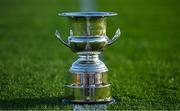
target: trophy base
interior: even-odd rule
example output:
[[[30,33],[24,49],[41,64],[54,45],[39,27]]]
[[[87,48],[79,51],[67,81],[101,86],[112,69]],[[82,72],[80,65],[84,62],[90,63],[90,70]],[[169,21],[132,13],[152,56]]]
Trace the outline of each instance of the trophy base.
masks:
[[[90,105],[101,104],[113,104],[115,101],[115,99],[105,100],[94,101],[82,100],[72,100],[64,99],[61,101],[65,104],[73,104],[77,105],[75,104],[80,105],[88,105],[86,104]]]

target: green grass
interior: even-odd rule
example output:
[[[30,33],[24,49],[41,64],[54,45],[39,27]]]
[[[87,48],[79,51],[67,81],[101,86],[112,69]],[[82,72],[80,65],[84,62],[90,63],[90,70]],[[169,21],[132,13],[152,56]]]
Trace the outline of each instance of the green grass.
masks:
[[[111,11],[118,12],[119,16],[113,17],[109,19],[108,32],[109,37],[113,37],[112,36],[118,26],[122,29],[122,38],[115,44],[104,51],[104,59],[109,69],[109,81],[113,84],[112,91],[113,97],[118,101],[114,104],[108,106],[108,109],[114,110],[123,109],[180,109],[180,93],[179,89],[180,73],[180,25],[179,0],[115,0],[111,1],[107,0],[97,0],[98,11]],[[60,30],[65,39],[68,35],[68,20],[65,18],[56,16],[58,12],[71,11],[79,11],[79,3],[75,0],[1,0],[0,3],[0,84],[0,109],[71,109],[72,107],[61,103],[64,93],[63,85],[65,82],[65,77],[69,68],[73,61],[78,57],[67,48],[59,43],[55,38],[54,33],[56,28]]]

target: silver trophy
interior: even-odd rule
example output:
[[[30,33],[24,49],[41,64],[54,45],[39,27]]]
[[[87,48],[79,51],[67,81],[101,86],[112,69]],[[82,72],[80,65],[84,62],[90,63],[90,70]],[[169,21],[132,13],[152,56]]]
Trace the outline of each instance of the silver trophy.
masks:
[[[121,33],[119,28],[112,39],[109,39],[106,34],[107,21],[107,17],[117,15],[116,13],[110,12],[72,12],[70,13],[60,13],[59,16],[66,16],[69,18],[70,22],[70,35],[68,38],[67,42],[62,39],[59,32],[57,30],[55,34],[62,44],[66,45],[68,47],[74,52],[77,54],[79,58],[72,65],[69,71],[70,72],[68,75],[68,80],[65,86],[65,99],[63,100],[65,103],[82,104],[87,104],[110,103],[114,102],[114,100],[111,95],[111,84],[108,83],[107,78],[107,73],[106,73],[108,70],[105,64],[99,59],[99,55],[103,50],[106,46],[112,45],[120,36]]]

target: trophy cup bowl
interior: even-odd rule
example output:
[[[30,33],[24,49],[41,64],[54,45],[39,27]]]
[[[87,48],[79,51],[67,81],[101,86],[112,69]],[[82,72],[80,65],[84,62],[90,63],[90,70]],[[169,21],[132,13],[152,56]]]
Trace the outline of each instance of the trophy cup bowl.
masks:
[[[107,46],[113,44],[120,36],[120,29],[117,29],[117,30],[114,37],[113,37],[111,41],[106,35],[107,19],[108,16],[114,16],[118,14],[111,12],[71,12],[69,13],[61,13],[57,15],[61,16],[65,16],[69,17],[70,23],[70,36],[68,37],[68,41],[66,42],[60,37],[60,33],[57,31],[56,30],[56,35],[62,43],[69,47],[71,50],[77,53],[78,52],[87,52],[91,51],[96,52],[102,52],[106,45]]]
[[[121,33],[119,27],[117,30],[113,38],[109,39],[106,34],[107,21],[107,17],[117,15],[116,13],[110,12],[71,12],[67,13],[61,13],[57,15],[61,16],[65,16],[69,18],[70,22],[70,34],[68,38],[67,42],[62,39],[59,32],[56,30],[55,34],[56,36],[60,41],[60,42],[68,47],[79,56],[78,60],[75,61],[72,65],[69,71],[67,83],[65,85],[65,99],[63,100],[65,103],[82,104],[90,104],[107,103],[111,103],[115,100],[111,97],[111,84],[108,83],[107,77],[107,73],[106,73],[108,70],[105,64],[99,59],[98,55],[102,52],[105,47],[110,45],[116,42],[116,41],[120,36]]]

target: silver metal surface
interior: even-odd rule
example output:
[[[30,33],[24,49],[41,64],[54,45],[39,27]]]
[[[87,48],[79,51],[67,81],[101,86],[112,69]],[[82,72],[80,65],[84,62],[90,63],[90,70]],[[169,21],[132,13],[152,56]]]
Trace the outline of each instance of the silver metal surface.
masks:
[[[79,59],[73,63],[70,69],[70,72],[73,73],[78,73],[91,74],[104,72],[108,71],[108,70],[104,63],[100,60],[99,61],[98,55],[79,55]]]
[[[117,41],[120,37],[121,33],[120,28],[118,28],[113,38],[111,39],[113,40],[108,40],[108,41],[107,45],[111,45]]]
[[[91,37],[92,36],[80,37],[70,36],[68,39],[69,45],[74,52],[84,52],[91,51],[91,52],[93,51],[102,52],[105,47],[106,46],[108,42],[108,38],[106,36],[94,37],[93,36]]]
[[[117,15],[117,13],[111,12],[68,12],[64,13],[60,13],[57,15],[62,16],[78,17],[102,17],[109,16],[113,16]]]
[[[65,87],[66,99],[72,101],[70,102],[74,101],[78,101],[81,102],[79,101],[93,102],[108,100],[112,99],[111,96],[111,85],[109,84],[104,84],[102,85],[89,85],[88,87],[83,85],[65,85]]]
[[[106,84],[102,85],[93,85],[95,86],[92,85],[87,88],[99,88],[110,87],[112,85],[110,84]],[[82,85],[65,85],[65,87],[74,88],[86,88]]]
[[[86,42],[84,43],[91,42],[103,42],[107,43],[108,41],[108,37],[106,36],[83,36],[85,37],[81,36],[77,36],[79,37],[73,36],[72,36],[68,37],[68,39],[69,43],[74,42],[78,43],[82,43]]]
[[[101,52],[93,51],[87,51],[85,52],[77,52],[78,55],[97,55],[101,54]]]
[[[106,34],[106,30],[107,24],[106,17],[110,16],[114,16],[118,14],[117,13],[111,12],[71,12],[67,13],[62,13],[57,15],[62,16],[68,16],[70,21],[70,34],[66,42],[63,38],[59,35],[61,34],[56,30],[55,34],[61,43],[68,47],[74,52],[78,54],[78,59],[74,62],[69,70],[68,78],[67,79],[68,83],[66,83],[65,88],[65,97],[64,102],[73,103],[87,103],[85,104],[94,103],[111,103],[115,100],[111,98],[111,84],[108,83],[106,71],[107,72],[108,70],[105,64],[99,59],[99,55],[103,50],[105,47],[113,44],[117,41],[121,34],[121,32],[119,28],[117,30],[113,38],[109,39]]]
[[[60,35],[61,34],[57,31],[59,30],[56,30],[55,34],[57,38],[58,38],[60,42],[70,48],[70,47],[69,43],[65,42]]]
[[[61,38],[60,33],[56,30],[55,36],[56,34],[56,36],[60,41],[62,43],[71,49],[76,52],[81,52],[90,51],[92,50],[94,52],[100,52],[104,49],[106,45],[111,45],[117,41],[120,37],[121,33],[120,29],[118,28],[113,38],[112,39],[111,41],[107,36],[99,36],[101,37],[94,36],[90,37],[92,36],[76,37],[72,36],[68,37],[68,41],[66,42]],[[82,46],[83,45],[79,46],[77,46],[81,43],[86,43],[86,45]],[[78,48],[82,50],[77,51]],[[93,47],[93,45],[94,44],[97,46]],[[78,45],[76,46],[73,45]]]
[[[90,104],[86,105],[75,104],[74,106],[73,104],[73,111],[107,111],[107,105],[105,104],[95,104],[91,105],[93,104],[89,105]],[[88,0],[88,1],[89,1],[90,0]]]

